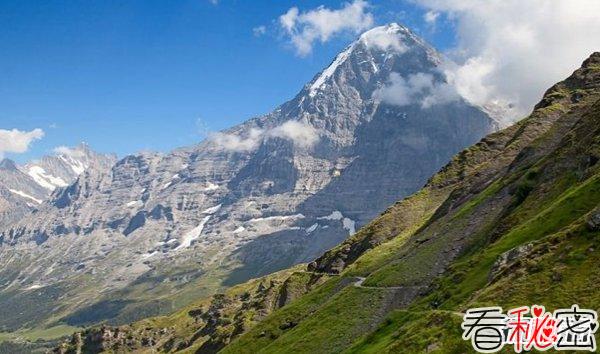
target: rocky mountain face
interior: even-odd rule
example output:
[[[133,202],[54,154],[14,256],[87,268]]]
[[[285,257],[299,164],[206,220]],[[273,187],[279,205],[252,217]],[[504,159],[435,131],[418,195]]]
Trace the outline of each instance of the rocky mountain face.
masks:
[[[600,281],[600,79],[600,53],[594,53],[572,76],[548,90],[531,115],[515,125],[490,135],[458,154],[416,193],[396,203],[341,244],[328,251],[303,270],[300,266],[237,286],[220,295],[200,301],[167,317],[152,318],[126,326],[95,328],[79,333],[54,351],[59,353],[129,351],[151,352],[294,353],[396,353],[400,352],[425,353],[472,352],[471,342],[462,340],[460,326],[464,312],[472,307],[500,306],[506,309],[522,305],[543,304],[549,312],[577,303],[581,308],[597,309],[600,304],[600,289],[592,285]]]
[[[452,155],[496,129],[497,123],[481,110],[459,99],[424,105],[426,90],[415,93],[414,101],[391,105],[379,94],[394,78],[424,78],[429,85],[444,83],[438,69],[443,59],[430,47],[404,27],[394,24],[369,30],[337,56],[332,64],[305,86],[297,96],[266,115],[212,136],[201,144],[164,154],[142,153],[123,158],[108,171],[88,169],[74,183],[57,191],[48,202],[39,206],[35,212],[0,230],[0,325],[8,329],[60,322],[78,326],[105,320],[118,323],[162,312],[189,302],[192,298],[303,262],[308,262],[352,235],[394,201],[418,190],[432,173],[448,162]],[[55,173],[48,164],[43,166],[45,171]]]
[[[55,155],[42,157],[44,158],[31,162],[23,166],[18,166],[14,161],[7,159],[0,161],[0,228],[15,222],[25,215],[38,208],[45,200],[49,199],[56,189],[66,187],[75,181],[80,174],[89,169],[106,170],[116,161],[116,157],[96,153],[83,143],[74,148],[61,147]]]

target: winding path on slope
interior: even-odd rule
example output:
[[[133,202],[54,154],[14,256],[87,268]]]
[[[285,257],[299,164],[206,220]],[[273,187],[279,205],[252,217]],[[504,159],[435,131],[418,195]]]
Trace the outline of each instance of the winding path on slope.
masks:
[[[399,290],[418,289],[426,288],[426,286],[394,286],[388,287],[368,286],[362,285],[366,281],[366,277],[361,277],[355,276],[350,278],[356,279],[352,282],[352,286],[358,288],[366,289],[389,290],[395,291]],[[464,317],[465,313],[458,311],[445,311],[457,316]],[[340,274],[318,273],[305,271],[306,273],[317,274],[325,274],[329,276],[340,276]]]
[[[364,286],[363,284],[366,279],[365,277],[354,277],[358,279],[353,283],[353,287],[368,289],[372,289],[393,290],[414,289],[424,288],[426,286],[396,286],[386,287],[368,286]]]

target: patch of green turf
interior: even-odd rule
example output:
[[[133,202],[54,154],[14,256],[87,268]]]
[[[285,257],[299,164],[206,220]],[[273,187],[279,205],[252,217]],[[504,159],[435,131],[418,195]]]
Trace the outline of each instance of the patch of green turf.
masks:
[[[417,353],[460,353],[473,352],[470,343],[461,339],[462,331],[460,325],[462,321],[460,314],[446,311],[429,311],[421,312],[395,311],[390,314],[377,330],[363,337],[343,353],[352,354]]]
[[[339,352],[339,348],[347,347],[354,341],[356,337],[369,330],[373,323],[378,321],[377,314],[381,309],[389,295],[387,290],[359,288],[351,286],[346,288],[317,310],[307,319],[283,334],[270,344],[260,349],[259,353],[334,353]]]

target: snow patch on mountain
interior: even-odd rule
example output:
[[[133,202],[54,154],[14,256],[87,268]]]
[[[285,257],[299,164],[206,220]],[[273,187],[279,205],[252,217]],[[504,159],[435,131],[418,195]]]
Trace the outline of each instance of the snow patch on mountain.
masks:
[[[325,220],[338,220],[338,221],[343,219],[343,215],[340,211],[336,210],[330,214],[326,216],[319,217],[318,219]]]
[[[65,187],[69,185],[62,178],[53,176],[49,174],[41,167],[35,165],[28,167],[27,174],[33,178],[33,180],[41,186],[51,191],[55,190],[58,187]]]
[[[315,223],[312,225],[305,231],[309,234],[313,232],[317,229],[319,225],[318,223]]]
[[[253,223],[265,222],[276,221],[283,221],[293,219],[299,219],[304,218],[304,214],[293,214],[295,215],[291,215],[271,216],[267,217],[255,218],[248,220],[248,222]]]
[[[344,216],[340,211],[336,210],[330,214],[326,216],[319,217],[316,219],[324,220],[341,221],[342,223],[343,228],[347,230],[350,236],[356,232],[356,222],[353,220]]]
[[[356,226],[356,222],[353,220],[346,217],[345,217],[342,222],[344,229],[348,230],[349,234],[349,235],[353,235],[356,231],[355,224]]]
[[[183,236],[181,240],[181,244],[174,249],[178,250],[189,247],[191,246],[192,242],[199,238],[206,224],[210,219],[212,215],[207,215],[209,216],[204,217],[198,226],[194,228],[185,234]]]
[[[213,207],[208,208],[203,211],[202,214],[214,214],[216,212],[221,208],[222,204],[220,204]]]
[[[211,191],[216,190],[220,187],[219,186],[210,182],[209,181],[204,189],[206,191]]]
[[[36,198],[24,192],[19,190],[9,189],[10,192],[33,201],[37,203],[37,204],[41,204],[42,202],[42,200]]]
[[[81,161],[75,159],[70,156],[64,155],[58,155],[59,159],[63,160],[72,170],[76,175],[79,175],[85,171],[85,170],[88,166],[86,165]]]
[[[141,200],[134,200],[136,201],[131,201],[127,203],[126,202],[126,206],[131,208],[134,207],[140,207],[144,204],[143,203]]]
[[[322,88],[325,84],[326,80],[333,76],[338,67],[346,61],[352,52],[355,44],[351,44],[353,45],[348,46],[344,51],[337,55],[335,59],[320,75],[312,84],[309,89],[309,96],[312,97],[316,96],[318,90]]]

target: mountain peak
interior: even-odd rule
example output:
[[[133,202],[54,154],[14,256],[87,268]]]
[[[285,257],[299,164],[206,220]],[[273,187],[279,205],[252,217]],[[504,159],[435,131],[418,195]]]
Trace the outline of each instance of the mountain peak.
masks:
[[[315,98],[321,91],[326,91],[326,87],[331,85],[340,72],[355,72],[347,78],[347,82],[357,83],[351,77],[361,77],[364,81],[381,82],[387,80],[390,72],[402,72],[405,65],[400,62],[418,63],[418,67],[411,67],[411,71],[427,71],[433,66],[437,66],[441,61],[440,57],[436,51],[422,39],[413,33],[406,27],[397,23],[391,23],[386,25],[375,27],[363,33],[352,43],[336,56],[332,63],[311,81],[308,85],[308,97]],[[368,85],[371,89],[363,88],[365,92],[373,90],[376,86]],[[403,55],[410,55],[414,59],[407,59]]]
[[[600,52],[594,52],[583,62],[582,67],[585,68],[595,67],[599,65],[600,65]]]
[[[363,43],[368,48],[394,52],[402,54],[415,45],[424,46],[430,49],[430,48],[421,38],[417,36],[406,27],[395,22],[386,25],[375,27],[363,33],[357,41]]]
[[[388,34],[397,34],[401,32],[406,33],[410,33],[410,30],[406,27],[394,22],[384,25],[375,27],[365,32],[360,35],[359,39],[367,39],[370,37],[378,35],[383,33]]]
[[[17,165],[16,164],[14,161],[7,158],[6,158],[0,161],[0,169],[7,170],[15,170],[17,169]]]

